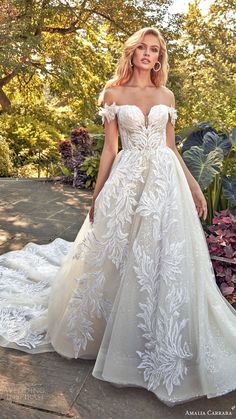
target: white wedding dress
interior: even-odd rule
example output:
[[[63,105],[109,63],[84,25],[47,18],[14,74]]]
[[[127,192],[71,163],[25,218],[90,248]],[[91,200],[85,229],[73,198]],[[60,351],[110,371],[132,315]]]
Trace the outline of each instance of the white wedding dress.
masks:
[[[113,163],[109,176],[95,202],[94,224],[89,223],[89,212],[73,244],[60,238],[46,245],[28,244],[21,250],[8,252],[0,257],[0,346],[32,353],[55,351],[67,358],[96,359],[92,374],[96,378],[122,386],[139,386],[153,392],[161,401],[170,406],[207,395],[208,398],[219,396],[236,389],[236,311],[223,296],[217,286],[203,229],[184,172],[176,155],[166,144],[166,126],[169,117],[174,126],[177,115],[176,109],[163,104],[153,106],[149,112],[147,128],[142,110],[134,105],[118,105],[114,103],[100,108],[98,113],[109,121],[117,117],[122,146]]]

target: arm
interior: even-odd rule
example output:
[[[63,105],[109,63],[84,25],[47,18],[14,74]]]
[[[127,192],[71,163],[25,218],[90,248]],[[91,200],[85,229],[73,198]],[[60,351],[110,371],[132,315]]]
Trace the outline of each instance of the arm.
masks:
[[[106,181],[109,176],[112,165],[118,151],[118,128],[117,119],[115,118],[109,122],[108,122],[106,117],[104,122],[105,128],[105,137],[103,149],[101,155],[99,164],[99,168],[95,187],[93,192],[91,213],[90,214],[90,220],[94,219],[93,218],[93,211],[96,198],[103,187]],[[114,101],[112,94],[108,89],[104,95],[103,105],[105,102],[109,105],[113,103]]]
[[[207,214],[207,204],[204,196],[198,183],[189,170],[186,165],[184,161],[179,153],[175,143],[175,132],[173,126],[169,118],[166,128],[166,143],[169,148],[174,152],[178,159],[182,167],[183,171],[185,175],[195,203],[200,218],[203,214],[205,221]],[[171,104],[175,109],[175,98],[173,92],[171,92]]]

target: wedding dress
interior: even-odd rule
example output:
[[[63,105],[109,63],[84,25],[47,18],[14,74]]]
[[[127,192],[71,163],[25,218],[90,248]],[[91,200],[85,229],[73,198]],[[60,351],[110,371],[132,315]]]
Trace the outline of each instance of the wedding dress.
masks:
[[[108,178],[96,199],[93,225],[89,220],[89,212],[73,243],[58,238],[47,245],[28,243],[22,250],[5,253],[0,258],[0,346],[17,349],[31,354],[54,351],[67,358],[96,359],[92,374],[96,378],[121,386],[143,387],[152,392],[164,403],[171,406],[206,395],[209,398],[219,396],[236,389],[236,312],[221,293],[217,286],[203,229],[184,172],[176,155],[166,144],[166,126],[169,117],[173,126],[177,117],[176,109],[163,104],[154,105],[149,112],[147,127],[143,112],[135,105],[118,105],[114,102],[98,109],[103,121],[117,118],[122,147],[114,161]]]

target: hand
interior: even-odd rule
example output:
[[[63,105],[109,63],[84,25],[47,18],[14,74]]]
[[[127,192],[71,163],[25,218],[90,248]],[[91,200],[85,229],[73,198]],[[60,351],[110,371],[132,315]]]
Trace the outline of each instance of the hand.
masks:
[[[95,204],[93,201],[90,209],[89,212],[89,220],[92,224],[94,220],[94,210]]]
[[[199,185],[199,183],[192,188],[191,187],[191,191],[196,208],[198,212],[199,217],[201,217],[203,214],[203,219],[205,220],[207,216],[207,203],[203,193]]]
[[[92,224],[94,220],[94,214],[95,202],[96,198],[94,195],[92,198],[92,202],[91,207],[89,211],[89,219]]]

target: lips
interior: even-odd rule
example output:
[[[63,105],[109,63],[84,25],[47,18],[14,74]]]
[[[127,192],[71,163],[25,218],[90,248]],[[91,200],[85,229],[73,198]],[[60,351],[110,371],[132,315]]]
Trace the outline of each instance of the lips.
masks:
[[[140,61],[150,63],[150,60],[146,59],[143,59]]]

